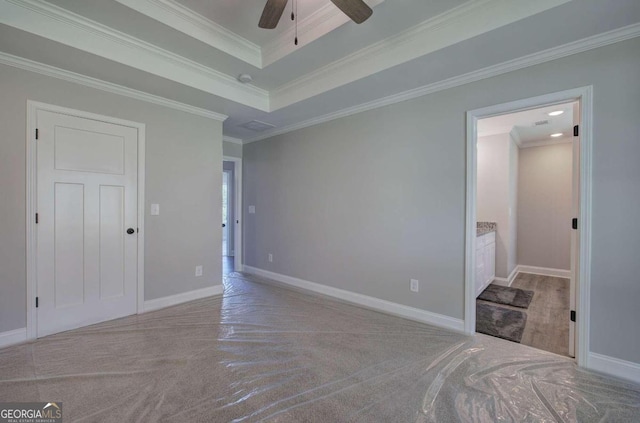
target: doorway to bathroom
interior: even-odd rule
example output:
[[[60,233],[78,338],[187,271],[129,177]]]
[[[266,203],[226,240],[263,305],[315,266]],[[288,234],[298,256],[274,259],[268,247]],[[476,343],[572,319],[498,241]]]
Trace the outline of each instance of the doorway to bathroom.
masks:
[[[591,88],[587,87],[468,112],[467,215],[465,330],[469,333],[484,333],[567,356],[576,356],[580,364],[585,361],[588,318],[588,234],[590,169],[588,163],[591,142],[590,129]]]

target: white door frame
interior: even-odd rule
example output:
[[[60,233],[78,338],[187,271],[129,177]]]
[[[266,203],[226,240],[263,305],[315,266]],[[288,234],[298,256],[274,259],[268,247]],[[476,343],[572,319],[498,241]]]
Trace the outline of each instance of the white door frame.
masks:
[[[227,156],[223,156],[223,161],[229,161],[234,162],[234,214],[233,219],[235,227],[234,228],[234,269],[237,273],[243,271],[243,244],[242,242],[243,238],[242,199],[242,158]]]
[[[36,117],[39,110],[57,113],[129,127],[136,129],[138,134],[138,184],[138,208],[137,217],[138,221],[137,258],[137,314],[142,313],[144,304],[144,221],[145,203],[144,199],[145,191],[145,124],[48,104],[27,100],[26,163],[26,250],[27,308],[27,339],[36,339],[37,311],[35,305],[35,300],[37,289],[37,242],[35,218],[37,201],[37,161],[35,132],[36,134]]]
[[[590,305],[591,209],[592,163],[591,159],[592,139],[593,86],[588,86],[473,110],[467,112],[467,129],[466,150],[467,154],[466,175],[465,286],[465,334],[475,335],[476,316],[475,277],[475,255],[477,218],[476,210],[477,168],[477,123],[479,119],[556,104],[560,104],[578,100],[581,106],[580,149],[580,209],[579,222],[580,228],[579,261],[576,312],[577,316],[576,327],[576,357],[578,366],[588,367],[590,313],[589,312]]]

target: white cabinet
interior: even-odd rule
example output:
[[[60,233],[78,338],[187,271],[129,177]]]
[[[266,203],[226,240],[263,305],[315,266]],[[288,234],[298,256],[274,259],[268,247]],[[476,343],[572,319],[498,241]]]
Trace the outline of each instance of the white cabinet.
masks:
[[[477,237],[476,246],[476,273],[475,277],[476,297],[492,282],[495,277],[495,232],[491,232]]]

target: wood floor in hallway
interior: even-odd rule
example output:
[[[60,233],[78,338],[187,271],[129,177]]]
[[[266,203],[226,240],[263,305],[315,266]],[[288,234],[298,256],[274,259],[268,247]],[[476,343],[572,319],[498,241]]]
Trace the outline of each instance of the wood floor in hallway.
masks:
[[[523,273],[519,273],[512,283],[511,287],[534,291],[532,302],[526,310],[519,308],[501,304],[500,306],[516,310],[525,311],[527,315],[527,320],[524,332],[522,337],[521,344],[562,355],[568,356],[570,309],[570,279]]]

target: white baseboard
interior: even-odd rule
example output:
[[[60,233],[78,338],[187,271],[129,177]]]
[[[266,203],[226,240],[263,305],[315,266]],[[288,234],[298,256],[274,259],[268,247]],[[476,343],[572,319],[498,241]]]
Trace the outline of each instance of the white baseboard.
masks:
[[[0,333],[0,348],[6,347],[12,345],[21,343],[27,341],[27,333],[26,328],[22,328],[3,332]]]
[[[494,284],[509,287],[511,286],[513,282],[519,271],[518,270],[519,266],[515,266],[510,275],[506,278],[500,278],[498,277],[494,278],[493,282]]]
[[[588,362],[586,367],[592,370],[611,375],[640,384],[640,364],[619,359],[597,353],[589,352],[588,357]]]
[[[546,276],[566,278],[571,278],[571,271],[569,270],[549,268],[540,267],[523,265],[518,265],[517,268],[518,272],[541,275]]]
[[[329,296],[348,302],[381,312],[448,329],[458,332],[464,332],[464,322],[463,320],[407,306],[349,291],[320,284],[268,271],[250,266],[244,265],[244,271],[248,273],[299,288]]]
[[[151,300],[145,301],[143,312],[149,312],[194,300],[212,296],[223,294],[223,285],[216,285],[214,286],[200,289],[169,296]]]

